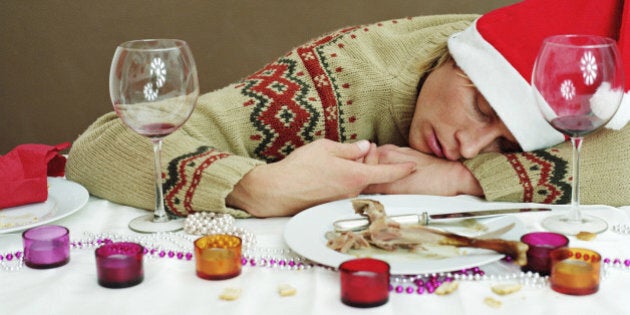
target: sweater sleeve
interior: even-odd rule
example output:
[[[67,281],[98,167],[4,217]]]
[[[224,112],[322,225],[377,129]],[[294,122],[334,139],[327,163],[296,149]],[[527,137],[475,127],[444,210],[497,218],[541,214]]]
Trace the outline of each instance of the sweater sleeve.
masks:
[[[137,134],[127,128],[113,112],[103,116],[93,123],[73,144],[66,167],[66,177],[82,184],[95,196],[119,203],[146,209],[153,209],[155,205],[153,158],[152,145],[148,139]],[[242,177],[254,167],[264,163],[257,160],[235,155],[215,149],[208,141],[203,141],[189,128],[185,125],[181,129],[165,138],[162,153],[162,169],[165,206],[169,213],[182,216],[194,211],[212,211],[229,213],[237,217],[245,217],[249,216],[246,212],[225,206],[225,198]]]
[[[562,204],[570,203],[571,197],[572,165],[572,147],[568,141],[551,148],[529,152],[504,154],[494,153],[483,154],[464,163],[479,181],[483,189],[486,199],[496,201],[531,202]],[[580,186],[580,201],[585,204],[605,204],[615,206],[630,205],[630,145],[630,124],[620,131],[602,130],[585,138],[581,149]]]

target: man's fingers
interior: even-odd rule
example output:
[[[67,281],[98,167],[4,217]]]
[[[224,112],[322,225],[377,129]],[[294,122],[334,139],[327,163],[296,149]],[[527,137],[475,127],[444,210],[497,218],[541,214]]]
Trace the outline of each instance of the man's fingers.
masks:
[[[410,162],[406,162],[404,163],[391,164],[371,165],[365,165],[368,169],[368,184],[372,184],[389,183],[403,178],[413,173],[416,169],[416,163]]]
[[[373,142],[370,146],[369,152],[367,154],[364,158],[364,159],[363,163],[371,165],[375,165],[379,164],[379,154],[377,148],[377,147]]]
[[[371,145],[369,141],[365,140],[360,140],[354,143],[345,143],[331,142],[331,148],[330,150],[333,155],[345,159],[352,160],[356,160],[365,156],[370,150]]]

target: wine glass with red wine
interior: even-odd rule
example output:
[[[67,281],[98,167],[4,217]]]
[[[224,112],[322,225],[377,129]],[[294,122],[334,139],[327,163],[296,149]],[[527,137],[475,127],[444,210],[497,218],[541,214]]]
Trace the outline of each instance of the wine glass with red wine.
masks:
[[[592,35],[559,35],[545,38],[536,59],[532,76],[532,85],[537,104],[546,120],[556,129],[570,139],[573,149],[571,210],[568,214],[550,216],[541,223],[548,230],[574,236],[580,232],[600,233],[608,228],[607,222],[599,218],[582,214],[580,207],[579,182],[580,160],[580,148],[583,141],[583,137],[603,126],[613,117],[619,107],[624,92],[624,78],[620,56],[615,41],[610,38]]]
[[[110,95],[114,109],[122,121],[135,132],[150,139],[153,145],[154,157],[156,206],[153,214],[139,217],[129,222],[129,227],[135,231],[148,233],[173,231],[181,229],[183,225],[182,219],[171,218],[165,210],[163,195],[161,164],[161,150],[164,138],[180,128],[189,118],[195,106],[199,93],[198,77],[195,62],[188,44],[184,41],[172,39],[149,39],[131,41],[120,44],[115,51],[110,71]]]

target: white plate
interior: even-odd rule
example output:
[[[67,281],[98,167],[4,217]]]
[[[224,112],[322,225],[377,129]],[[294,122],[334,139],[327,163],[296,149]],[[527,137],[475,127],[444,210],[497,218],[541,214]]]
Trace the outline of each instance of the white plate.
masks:
[[[293,251],[310,260],[331,267],[336,268],[345,261],[356,257],[338,252],[326,247],[325,232],[334,230],[332,224],[335,220],[357,217],[351,205],[351,199],[346,199],[316,206],[306,210],[291,218],[285,227],[284,234],[285,242]],[[424,258],[409,254],[402,255],[396,254],[371,255],[389,262],[391,268],[390,273],[400,275],[434,273],[454,271],[479,266],[500,260],[505,256],[489,250],[461,248],[467,254],[439,259],[433,258]],[[431,213],[439,213],[496,208],[507,208],[499,204],[490,204],[474,198],[445,197],[414,195],[379,195],[364,197],[377,200],[384,204],[387,215],[406,214],[423,211]],[[484,232],[461,227],[454,229],[445,228],[452,232],[471,237],[493,231],[514,223],[514,227],[504,234],[496,237],[511,240],[517,240],[526,232],[523,223],[514,216],[508,215],[482,219],[477,220],[489,228]]]
[[[7,233],[21,231],[33,227],[46,224],[63,218],[79,210],[85,205],[89,198],[89,193],[83,186],[75,182],[56,177],[48,177],[48,197],[45,202],[13,207],[0,210],[0,233]]]

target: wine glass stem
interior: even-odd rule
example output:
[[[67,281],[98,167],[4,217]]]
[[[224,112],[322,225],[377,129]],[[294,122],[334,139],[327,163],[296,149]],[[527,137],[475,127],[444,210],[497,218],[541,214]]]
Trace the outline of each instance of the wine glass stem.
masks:
[[[170,220],[165,210],[164,202],[162,181],[161,162],[161,152],[163,140],[160,138],[152,139],[154,155],[154,164],[155,176],[155,197],[156,195],[155,209],[153,217],[153,222],[166,222]]]
[[[571,137],[572,149],[572,181],[571,204],[571,211],[569,216],[569,220],[575,222],[581,222],[582,218],[580,207],[580,180],[579,176],[580,170],[580,151],[583,140],[583,137]]]

